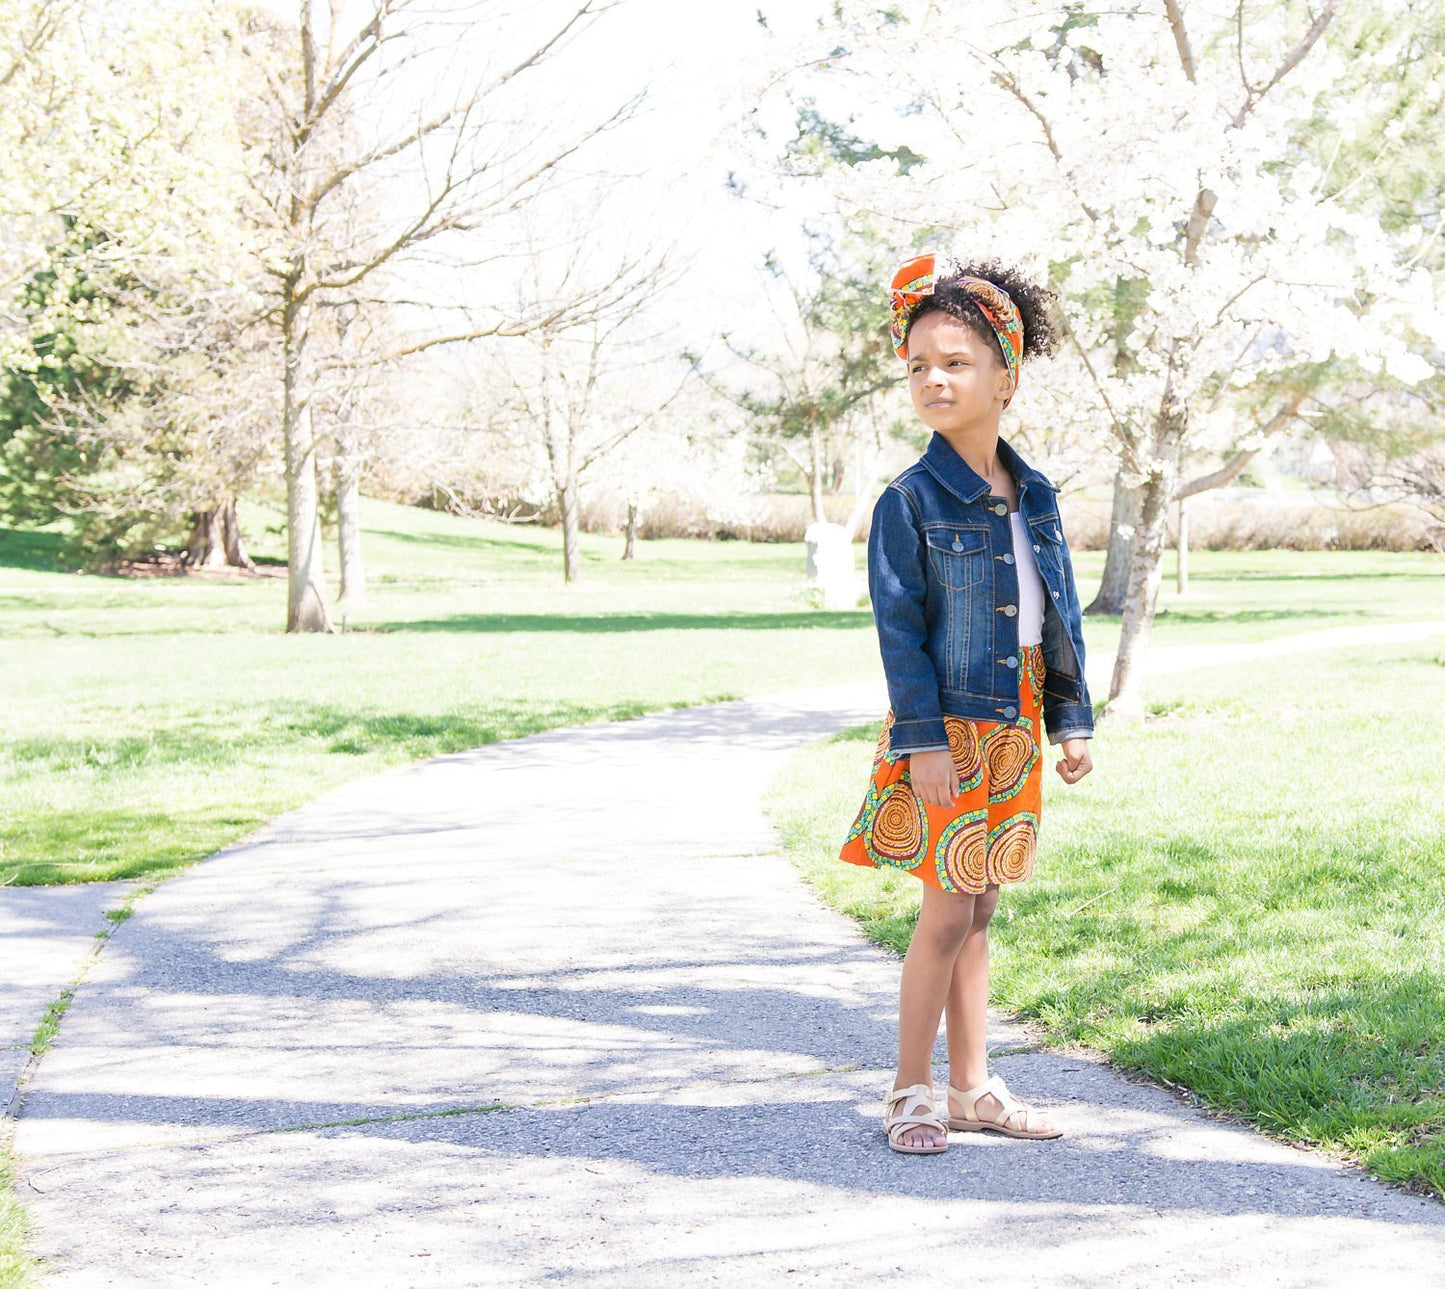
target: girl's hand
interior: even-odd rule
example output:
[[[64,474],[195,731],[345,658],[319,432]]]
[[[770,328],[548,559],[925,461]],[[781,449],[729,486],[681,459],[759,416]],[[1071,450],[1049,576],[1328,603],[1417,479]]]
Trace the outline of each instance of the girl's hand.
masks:
[[[1074,784],[1092,770],[1092,762],[1088,750],[1086,738],[1068,738],[1063,740],[1060,745],[1063,755],[1056,765],[1057,772],[1066,783]]]
[[[947,808],[952,807],[959,790],[957,771],[950,751],[946,749],[934,749],[910,754],[910,777],[915,793],[924,804]]]

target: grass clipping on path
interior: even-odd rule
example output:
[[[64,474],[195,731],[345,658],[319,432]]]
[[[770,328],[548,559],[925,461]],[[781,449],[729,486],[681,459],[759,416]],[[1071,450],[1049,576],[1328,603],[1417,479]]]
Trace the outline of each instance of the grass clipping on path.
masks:
[[[1031,1019],[1054,1041],[1087,1044],[1121,1065],[1177,1084],[1281,1137],[1341,1151],[1380,1177],[1445,1196],[1445,815],[1440,806],[1437,754],[1419,716],[1445,707],[1445,649],[1432,641],[1380,655],[1366,650],[1317,654],[1151,680],[1152,714],[1142,727],[1098,727],[1092,775],[1070,788],[1056,776],[1057,747],[1044,745],[1045,801],[1034,877],[1005,893],[992,925],[992,999],[996,1005]],[[919,882],[907,874],[859,869],[836,858],[862,798],[878,728],[870,725],[798,753],[769,791],[768,808],[794,861],[829,904],[859,920],[872,938],[903,953],[917,916]]]

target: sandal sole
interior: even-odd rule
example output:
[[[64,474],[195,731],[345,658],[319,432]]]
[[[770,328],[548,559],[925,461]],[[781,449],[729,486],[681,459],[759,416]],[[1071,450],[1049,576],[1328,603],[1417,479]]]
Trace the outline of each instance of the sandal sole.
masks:
[[[1063,1135],[1062,1128],[1045,1133],[1040,1132],[1034,1133],[1015,1131],[999,1125],[970,1121],[950,1119],[948,1125],[950,1130],[972,1132],[991,1132],[1017,1139],[1032,1140],[1046,1140],[1057,1139]]]
[[[920,1147],[900,1145],[896,1145],[890,1141],[888,1144],[894,1152],[908,1154],[938,1154],[945,1153],[948,1148],[947,1143],[938,1147]]]

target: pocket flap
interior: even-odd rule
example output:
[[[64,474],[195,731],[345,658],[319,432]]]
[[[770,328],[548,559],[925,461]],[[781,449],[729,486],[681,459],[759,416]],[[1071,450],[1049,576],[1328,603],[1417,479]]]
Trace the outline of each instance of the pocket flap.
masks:
[[[1056,516],[1043,516],[1030,519],[1030,529],[1037,540],[1045,541],[1051,544],[1060,544],[1063,540],[1060,521]]]
[[[979,553],[984,549],[985,539],[982,533],[962,528],[954,529],[935,528],[924,531],[925,542],[934,549],[951,554],[962,554]]]

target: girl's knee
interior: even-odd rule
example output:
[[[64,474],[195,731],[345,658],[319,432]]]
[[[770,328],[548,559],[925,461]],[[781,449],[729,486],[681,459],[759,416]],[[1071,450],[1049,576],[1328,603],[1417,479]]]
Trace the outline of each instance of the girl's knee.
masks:
[[[921,934],[944,947],[957,947],[968,935],[976,919],[975,902],[978,897],[937,890],[926,887],[915,935]]]
[[[977,933],[986,929],[997,906],[1000,894],[1000,887],[995,884],[987,887],[984,892],[974,897],[973,912],[971,923],[971,931]]]

